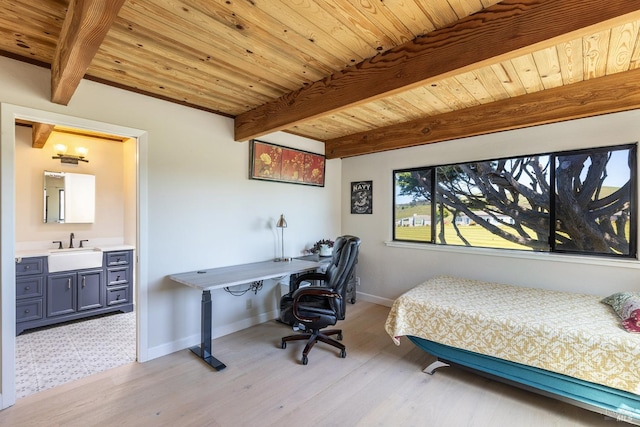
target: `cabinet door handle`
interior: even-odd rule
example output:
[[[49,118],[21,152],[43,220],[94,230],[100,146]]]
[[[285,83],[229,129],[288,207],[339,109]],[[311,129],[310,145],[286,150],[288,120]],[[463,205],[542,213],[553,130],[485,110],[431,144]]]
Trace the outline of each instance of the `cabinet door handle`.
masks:
[[[82,288],[86,287],[85,286],[86,280],[86,276],[82,276]]]
[[[69,278],[68,281],[68,289],[71,289],[71,278]]]
[[[30,286],[25,286],[25,288],[23,288],[27,291],[30,290]]]

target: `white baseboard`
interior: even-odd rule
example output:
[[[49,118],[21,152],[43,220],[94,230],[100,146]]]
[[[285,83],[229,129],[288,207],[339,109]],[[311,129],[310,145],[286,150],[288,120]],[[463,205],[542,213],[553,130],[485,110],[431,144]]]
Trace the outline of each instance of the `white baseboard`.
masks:
[[[218,338],[265,322],[277,318],[279,314],[278,310],[273,312],[264,313],[245,319],[230,324],[224,325],[218,327],[212,326],[212,339]],[[201,338],[199,332],[198,334],[148,349],[147,361],[173,353],[200,344]]]
[[[235,322],[217,327],[213,324],[212,331],[212,337],[213,339],[227,335],[265,322],[277,318],[280,312],[276,311],[265,313]],[[151,360],[160,357],[200,344],[200,334],[196,334],[188,337],[148,349],[147,360]],[[379,297],[361,292],[357,292],[356,300],[361,300],[389,307],[393,305],[393,300]]]
[[[365,301],[373,303],[384,306],[391,307],[393,304],[394,300],[385,298],[383,298],[368,294],[357,291],[356,294],[357,295],[356,299],[361,299]]]

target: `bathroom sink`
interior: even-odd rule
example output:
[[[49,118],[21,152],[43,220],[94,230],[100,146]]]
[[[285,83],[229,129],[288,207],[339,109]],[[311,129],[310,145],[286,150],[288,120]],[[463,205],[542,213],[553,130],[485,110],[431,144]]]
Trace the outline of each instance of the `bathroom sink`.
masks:
[[[49,252],[52,253],[58,253],[77,252],[94,251],[99,250],[99,249],[92,247],[79,247],[75,248],[71,248],[55,249],[50,249]]]
[[[48,262],[49,272],[54,272],[75,270],[93,268],[101,268],[103,264],[103,255],[102,251],[96,248],[68,248],[66,249],[57,249],[49,251]]]

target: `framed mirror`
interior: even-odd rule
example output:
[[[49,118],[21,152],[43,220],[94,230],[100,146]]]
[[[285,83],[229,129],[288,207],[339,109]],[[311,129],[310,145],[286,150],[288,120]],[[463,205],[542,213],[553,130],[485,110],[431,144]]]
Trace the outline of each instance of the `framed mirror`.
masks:
[[[43,219],[44,223],[93,223],[95,220],[95,176],[86,174],[67,173],[63,172],[44,171],[44,182]]]

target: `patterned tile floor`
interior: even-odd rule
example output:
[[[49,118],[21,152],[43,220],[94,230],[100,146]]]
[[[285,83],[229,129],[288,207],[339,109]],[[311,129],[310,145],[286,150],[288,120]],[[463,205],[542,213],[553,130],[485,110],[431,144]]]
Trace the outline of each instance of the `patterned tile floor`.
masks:
[[[135,312],[112,314],[90,319],[25,332],[16,337],[16,399],[44,390],[106,370],[136,361],[136,342]]]

